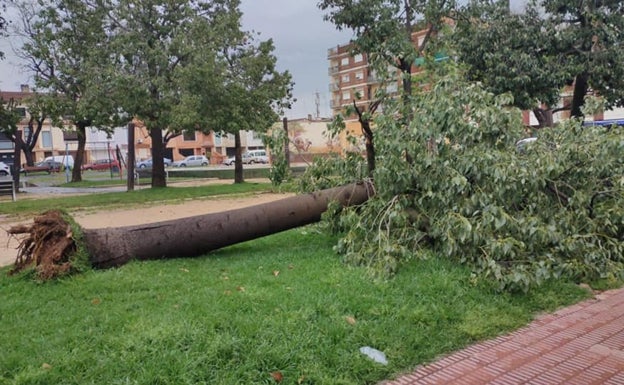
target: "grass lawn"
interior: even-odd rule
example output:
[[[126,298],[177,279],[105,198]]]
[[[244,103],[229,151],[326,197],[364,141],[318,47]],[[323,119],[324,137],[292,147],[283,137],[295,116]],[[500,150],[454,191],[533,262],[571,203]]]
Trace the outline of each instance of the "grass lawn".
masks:
[[[363,270],[344,266],[332,250],[336,239],[318,232],[314,225],[237,245],[193,259],[135,262],[116,269],[94,271],[53,282],[37,283],[27,276],[7,277],[7,267],[0,271],[0,384],[274,384],[280,373],[284,384],[373,384],[476,341],[523,326],[537,313],[575,302],[587,296],[586,292],[571,284],[554,283],[527,294],[499,294],[483,283],[474,284],[469,270],[435,258],[425,261],[414,261],[390,281],[374,282]],[[362,346],[370,346],[386,352],[389,366],[378,365],[358,352]]]

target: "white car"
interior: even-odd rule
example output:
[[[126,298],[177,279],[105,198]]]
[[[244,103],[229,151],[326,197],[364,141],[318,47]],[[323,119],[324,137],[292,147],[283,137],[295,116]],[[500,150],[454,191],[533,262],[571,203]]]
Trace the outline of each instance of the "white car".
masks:
[[[194,155],[190,156],[187,156],[185,159],[178,161],[173,162],[172,165],[174,167],[185,167],[190,166],[188,167],[197,166],[205,166],[209,164],[208,160],[205,156],[201,155]]]
[[[6,163],[2,162],[0,162],[0,176],[4,176],[11,175],[11,168]]]

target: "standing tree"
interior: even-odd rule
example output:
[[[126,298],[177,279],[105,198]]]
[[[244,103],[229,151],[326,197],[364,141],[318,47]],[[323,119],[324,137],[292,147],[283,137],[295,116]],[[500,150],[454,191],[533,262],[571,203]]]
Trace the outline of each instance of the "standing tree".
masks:
[[[348,28],[354,31],[353,52],[366,54],[377,76],[384,82],[397,82],[395,71],[389,71],[389,67],[398,69],[403,92],[403,102],[406,106],[412,91],[412,74],[416,59],[426,53],[432,39],[436,36],[443,26],[444,17],[449,14],[454,4],[453,0],[321,0],[318,5],[320,9],[329,11],[325,18],[335,24],[339,30]],[[368,173],[371,177],[375,167],[375,156],[374,135],[371,125],[375,113],[389,96],[384,87],[380,87],[374,96],[375,100],[366,107],[357,106],[356,101],[346,111],[347,115],[356,115],[362,127],[367,153]],[[424,29],[423,39],[414,42],[413,33]],[[405,124],[408,125],[412,115],[408,112],[404,113]],[[341,125],[337,123],[336,128],[341,129]]]
[[[78,147],[72,173],[72,182],[82,181],[81,169],[86,143],[86,127],[93,126],[107,130],[115,125],[117,114],[111,98],[111,90],[106,88],[107,83],[103,81],[106,74],[100,65],[106,57],[102,48],[109,41],[103,23],[106,13],[104,8],[99,5],[73,0],[47,0],[39,2],[39,8],[33,8],[32,3],[22,3],[19,8],[22,24],[21,34],[25,37],[25,42],[19,53],[27,68],[34,73],[35,86],[40,90],[39,101],[34,106],[41,105],[47,108],[36,108],[39,118],[49,117],[54,125],[67,129],[73,126],[78,135]]]
[[[27,166],[32,166],[34,163],[33,151],[36,145],[44,124],[49,117],[54,114],[54,101],[47,96],[34,93],[21,102],[29,105],[27,126],[22,133],[23,137],[16,134],[19,129],[18,123],[22,120],[22,116],[17,110],[17,102],[12,99],[3,104],[3,113],[2,123],[0,130],[6,137],[23,151]]]
[[[514,104],[523,109],[532,110],[541,126],[552,125],[552,112],[569,109],[571,116],[583,117],[581,110],[586,95],[596,93],[604,99],[606,108],[624,106],[624,48],[621,43],[624,38],[624,9],[621,2],[607,1],[585,2],[572,2],[560,0],[543,0],[530,2],[522,13],[510,13],[508,1],[474,0],[457,13],[456,32],[451,39],[456,47],[459,61],[468,65],[468,79],[480,81],[494,93],[511,92],[514,96]],[[561,91],[566,86],[574,86],[572,98],[561,107],[557,107]]]
[[[113,36],[112,56],[116,57],[112,77],[118,91],[117,96],[123,110],[142,122],[147,128],[151,137],[153,166],[152,187],[166,187],[163,156],[166,140],[178,135],[184,131],[201,129],[200,122],[190,117],[210,111],[192,111],[192,101],[196,98],[185,79],[197,57],[203,53],[211,57],[216,43],[235,31],[231,30],[232,23],[228,21],[237,14],[238,0],[201,1],[121,0],[109,9],[110,30]],[[207,80],[211,86],[215,85],[212,78]],[[213,60],[208,65],[212,67]]]
[[[185,73],[185,80],[189,89],[193,90],[184,101],[188,111],[196,111],[195,116],[187,115],[187,119],[191,118],[198,126],[223,132],[233,134],[235,138],[236,157],[235,166],[235,184],[244,182],[240,131],[244,130],[259,132],[266,132],[276,121],[285,108],[289,108],[292,98],[291,92],[292,86],[291,77],[288,71],[281,72],[276,69],[277,58],[273,55],[274,47],[272,40],[262,41],[256,44],[252,33],[240,31],[240,13],[237,18],[230,20],[236,27],[236,32],[219,42],[221,44],[214,53],[201,53]]]

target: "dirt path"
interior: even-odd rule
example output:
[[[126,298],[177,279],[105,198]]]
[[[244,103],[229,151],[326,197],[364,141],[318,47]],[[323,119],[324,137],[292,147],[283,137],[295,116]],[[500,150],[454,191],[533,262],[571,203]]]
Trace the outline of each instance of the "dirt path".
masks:
[[[234,198],[212,197],[208,199],[186,201],[178,204],[160,204],[129,209],[116,209],[91,212],[77,212],[72,214],[76,221],[85,228],[98,228],[115,227],[150,223],[229,210],[269,202],[287,197],[292,194],[275,194],[262,193],[254,195]],[[16,255],[16,249],[19,243],[17,239],[8,236],[6,231],[12,226],[19,223],[27,223],[32,221],[0,221],[0,266],[8,265],[13,263]]]

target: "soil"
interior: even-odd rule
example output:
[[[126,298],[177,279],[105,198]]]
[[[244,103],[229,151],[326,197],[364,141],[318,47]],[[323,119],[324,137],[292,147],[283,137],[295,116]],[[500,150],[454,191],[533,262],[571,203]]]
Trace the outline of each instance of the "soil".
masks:
[[[109,209],[99,211],[70,213],[77,223],[86,228],[101,228],[143,224],[198,215],[230,210],[268,202],[284,198],[292,194],[278,194],[260,193],[251,196],[239,197],[234,198],[214,197],[198,200],[191,200],[176,204],[168,203],[161,203],[154,205],[147,205],[135,208]],[[0,266],[10,265],[15,262],[19,240],[14,236],[10,236],[7,231],[11,226],[32,224],[32,220],[13,221],[0,218]]]

